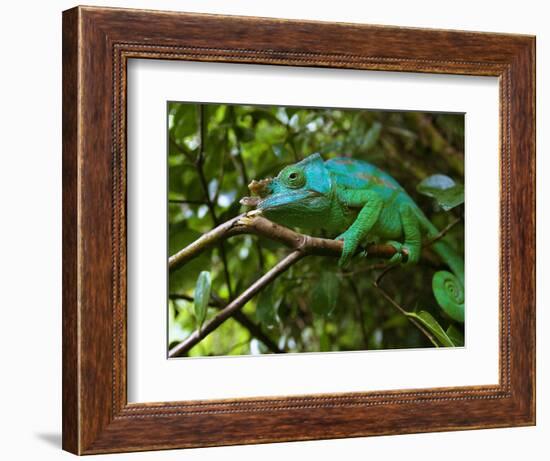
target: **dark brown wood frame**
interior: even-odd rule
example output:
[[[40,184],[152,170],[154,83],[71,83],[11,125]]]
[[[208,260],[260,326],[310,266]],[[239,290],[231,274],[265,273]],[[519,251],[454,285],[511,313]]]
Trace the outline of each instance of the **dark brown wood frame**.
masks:
[[[284,441],[528,425],[535,422],[535,38],[527,36],[345,24],[85,7],[79,7],[63,12],[63,449],[82,454]],[[499,385],[359,393],[141,404],[128,404],[126,397],[126,169],[126,64],[132,58],[204,61],[495,76],[500,80],[500,141],[501,189],[500,212],[500,380]]]

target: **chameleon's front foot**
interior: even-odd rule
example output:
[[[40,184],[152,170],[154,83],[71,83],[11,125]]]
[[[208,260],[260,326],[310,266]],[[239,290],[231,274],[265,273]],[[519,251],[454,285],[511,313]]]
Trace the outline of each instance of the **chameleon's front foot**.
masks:
[[[420,254],[416,249],[406,244],[401,243],[396,241],[387,241],[386,244],[393,246],[397,252],[387,261],[391,264],[397,264],[402,263],[407,265],[411,264],[415,264],[418,262]]]
[[[394,264],[398,264],[404,261],[408,260],[408,253],[405,257],[403,250],[403,246],[404,245],[399,242],[393,241],[389,241],[385,243],[393,247],[396,251],[394,255],[389,259],[388,263],[393,265]]]
[[[336,237],[336,240],[343,240],[343,244],[342,254],[339,260],[338,264],[342,269],[348,265],[356,251],[359,244],[359,242],[353,233],[347,231]]]

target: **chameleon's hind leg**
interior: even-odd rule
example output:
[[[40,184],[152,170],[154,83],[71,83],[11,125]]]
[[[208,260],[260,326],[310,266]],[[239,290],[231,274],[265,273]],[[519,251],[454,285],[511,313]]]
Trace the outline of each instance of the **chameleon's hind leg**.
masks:
[[[420,258],[421,248],[421,234],[420,225],[417,217],[412,208],[408,203],[400,206],[399,212],[404,238],[404,242],[402,243],[394,241],[385,242],[395,247],[398,252],[388,261],[393,264],[404,261],[405,264],[416,264]],[[407,256],[405,260],[404,256],[405,252]]]

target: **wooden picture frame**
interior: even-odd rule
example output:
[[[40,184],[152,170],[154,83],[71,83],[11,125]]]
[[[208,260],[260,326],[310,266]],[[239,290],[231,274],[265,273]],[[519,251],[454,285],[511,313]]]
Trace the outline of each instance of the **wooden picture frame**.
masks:
[[[78,454],[85,454],[346,437],[530,425],[535,424],[535,38],[530,36],[331,23],[87,7],[79,7],[63,12],[63,449]],[[497,76],[500,83],[500,280],[499,385],[478,386],[283,397],[129,404],[126,397],[126,159],[126,62],[133,58],[226,62],[469,75]]]

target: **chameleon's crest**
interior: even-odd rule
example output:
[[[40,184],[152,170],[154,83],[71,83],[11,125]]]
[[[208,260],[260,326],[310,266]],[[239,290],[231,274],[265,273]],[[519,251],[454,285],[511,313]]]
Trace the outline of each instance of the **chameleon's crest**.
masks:
[[[331,185],[329,173],[321,156],[317,152],[307,157],[293,166],[297,168],[302,168],[304,169],[307,180],[305,187],[310,190],[314,190],[319,193],[326,194],[330,191]]]

